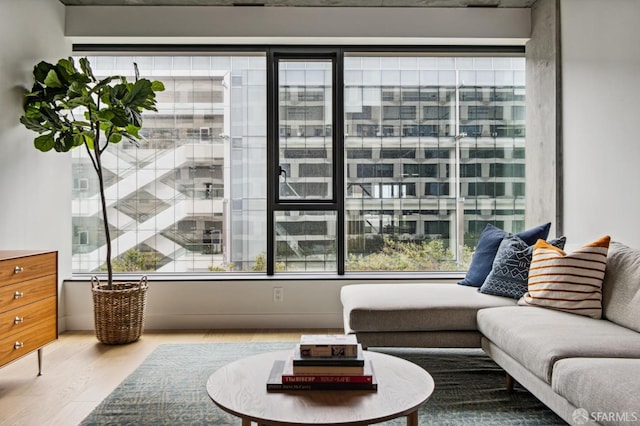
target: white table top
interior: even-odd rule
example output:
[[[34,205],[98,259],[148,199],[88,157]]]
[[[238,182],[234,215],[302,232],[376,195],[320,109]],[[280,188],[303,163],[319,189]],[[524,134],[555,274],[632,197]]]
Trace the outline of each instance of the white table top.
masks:
[[[433,379],[424,369],[406,360],[381,353],[365,351],[365,358],[371,360],[377,379],[378,391],[308,391],[266,392],[266,383],[274,361],[280,359],[284,360],[292,355],[293,345],[291,350],[266,353],[248,357],[231,363],[221,368],[211,375],[207,383],[207,390],[211,398],[220,408],[243,419],[243,424],[253,421],[265,425],[343,424],[364,425],[388,420],[402,416],[413,415],[429,399],[434,389]]]

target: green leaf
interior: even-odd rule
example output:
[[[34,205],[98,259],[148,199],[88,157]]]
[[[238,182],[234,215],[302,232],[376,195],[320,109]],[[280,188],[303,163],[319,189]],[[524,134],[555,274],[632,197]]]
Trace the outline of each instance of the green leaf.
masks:
[[[96,79],[91,68],[89,60],[85,57],[79,59],[80,66],[82,70],[83,73],[88,76],[91,80],[95,82],[97,80]]]
[[[74,136],[74,146],[79,146],[83,144],[84,144],[84,138],[82,133],[76,133]]]
[[[54,65],[46,62],[42,61],[35,66],[33,71],[34,77],[36,82],[40,83],[44,83],[45,79],[50,71],[54,69]]]
[[[110,97],[108,102],[111,104],[121,103],[122,99],[129,93],[128,84],[124,83],[121,83],[111,87],[109,94]]]
[[[44,89],[39,83],[35,83],[31,91],[32,92],[25,93],[25,101],[27,104],[37,102],[35,101],[40,101],[42,97]]]
[[[62,87],[62,83],[61,83],[55,70],[51,69],[48,73],[44,80],[44,83],[47,87],[60,88]]]
[[[83,143],[86,143],[89,149],[92,150],[94,149],[94,145],[95,135],[94,137],[93,133],[83,132],[84,140],[83,138]]]
[[[36,148],[43,152],[50,151],[54,146],[55,143],[52,132],[48,134],[42,135],[34,139],[34,144]]]
[[[115,113],[110,109],[103,109],[99,111],[98,111],[97,115],[101,121],[111,121],[113,117],[114,119]]]
[[[92,100],[90,97],[86,96],[78,96],[80,97],[75,97],[71,98],[67,101],[62,103],[66,108],[71,109],[77,108],[80,107],[87,107],[90,105],[94,105]]]
[[[154,92],[165,91],[165,87],[163,83],[160,81],[153,81],[151,85],[151,87]]]
[[[141,128],[143,123],[142,115],[141,114],[137,109],[131,108],[126,108],[125,110],[127,114],[127,117],[130,123],[139,128]]]
[[[113,125],[123,128],[130,124],[130,120],[128,119],[126,111],[122,108],[113,108],[109,110],[114,114],[110,121]]]
[[[152,85],[150,81],[146,79],[137,80],[126,97],[123,99],[123,103],[127,105],[134,106],[138,106],[144,103],[148,98],[153,95]]]
[[[28,129],[36,132],[41,133],[52,130],[50,128],[43,125],[41,119],[33,118],[28,118],[24,116],[20,118],[20,122]]]
[[[121,77],[117,76],[109,76],[98,82],[94,88],[94,92],[98,93],[97,92],[106,86],[112,81]]]
[[[140,137],[139,133],[140,127],[137,127],[133,125],[128,125],[125,130],[126,132],[134,137],[139,139]]]
[[[109,141],[111,143],[119,143],[122,139],[122,135],[117,133],[114,133],[110,136]]]
[[[63,119],[66,119],[66,117],[62,116],[55,111],[48,107],[43,106],[40,110],[42,117],[46,119],[52,126],[56,128],[60,128],[64,127]]]
[[[92,124],[86,121],[72,121],[71,123],[73,126],[77,128],[81,127],[86,128],[90,128]]]
[[[66,152],[77,146],[75,143],[75,137],[72,131],[68,131],[61,136],[58,140],[59,144],[56,144],[55,149],[59,152]]]
[[[140,145],[139,140],[128,133],[126,132],[122,132],[122,136],[126,138],[129,142],[133,144],[137,147],[141,146]]]
[[[81,81],[77,79],[74,79],[76,80],[72,81],[67,92],[69,96],[83,95],[88,93],[88,89],[86,84]]]
[[[56,63],[55,69],[62,86],[68,86],[69,84],[75,77],[78,73],[74,66],[72,57],[67,59],[61,59]]]
[[[39,108],[36,107],[32,105],[27,105],[25,108],[25,112],[24,117],[32,119],[39,119],[41,115],[40,112]],[[22,118],[21,121],[22,123]]]
[[[82,132],[74,134],[74,146],[79,146],[83,145],[86,141],[88,146],[92,149],[93,147],[94,133],[88,130],[83,130]]]

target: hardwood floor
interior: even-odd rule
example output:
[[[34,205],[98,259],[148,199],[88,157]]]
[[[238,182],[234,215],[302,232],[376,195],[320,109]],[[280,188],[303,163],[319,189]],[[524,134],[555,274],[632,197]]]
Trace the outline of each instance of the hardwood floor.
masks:
[[[31,426],[50,425],[59,426],[76,425],[150,354],[161,343],[188,343],[266,341],[298,341],[301,334],[342,333],[342,329],[288,330],[252,330],[146,331],[139,341],[131,344],[112,346],[100,344],[92,332],[66,332],[61,334],[58,340],[44,348],[43,376],[37,377],[37,355],[33,353],[0,369],[0,425],[21,425]]]

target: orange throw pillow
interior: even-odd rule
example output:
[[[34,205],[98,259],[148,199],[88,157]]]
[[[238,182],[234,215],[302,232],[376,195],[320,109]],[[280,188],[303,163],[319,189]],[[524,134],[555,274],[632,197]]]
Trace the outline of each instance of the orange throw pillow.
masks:
[[[538,240],[534,246],[531,265],[528,280],[528,291],[520,299],[518,304],[550,308],[600,319],[602,315],[602,295],[601,291],[605,270],[610,237],[605,235],[599,239],[582,247],[570,254],[542,240]]]

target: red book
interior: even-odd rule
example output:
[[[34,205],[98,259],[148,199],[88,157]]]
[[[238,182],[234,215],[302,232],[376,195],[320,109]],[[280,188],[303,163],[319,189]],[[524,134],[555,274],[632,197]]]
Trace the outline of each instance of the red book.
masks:
[[[370,384],[374,382],[374,378],[372,366],[370,361],[366,360],[362,373],[344,373],[338,368],[326,374],[322,373],[294,373],[290,360],[288,360],[283,369],[282,376],[282,383],[362,383],[366,383]]]
[[[363,375],[282,375],[282,383],[373,383],[373,375]]]
[[[328,390],[335,391],[377,391],[377,381],[372,369],[372,382],[334,382],[307,382],[296,381],[294,382],[288,382],[282,378],[290,375],[284,373],[288,364],[291,369],[291,360],[275,360],[266,385],[267,392],[306,391],[324,391]],[[371,367],[369,362],[367,362],[367,368]],[[337,375],[338,378],[343,376]]]

